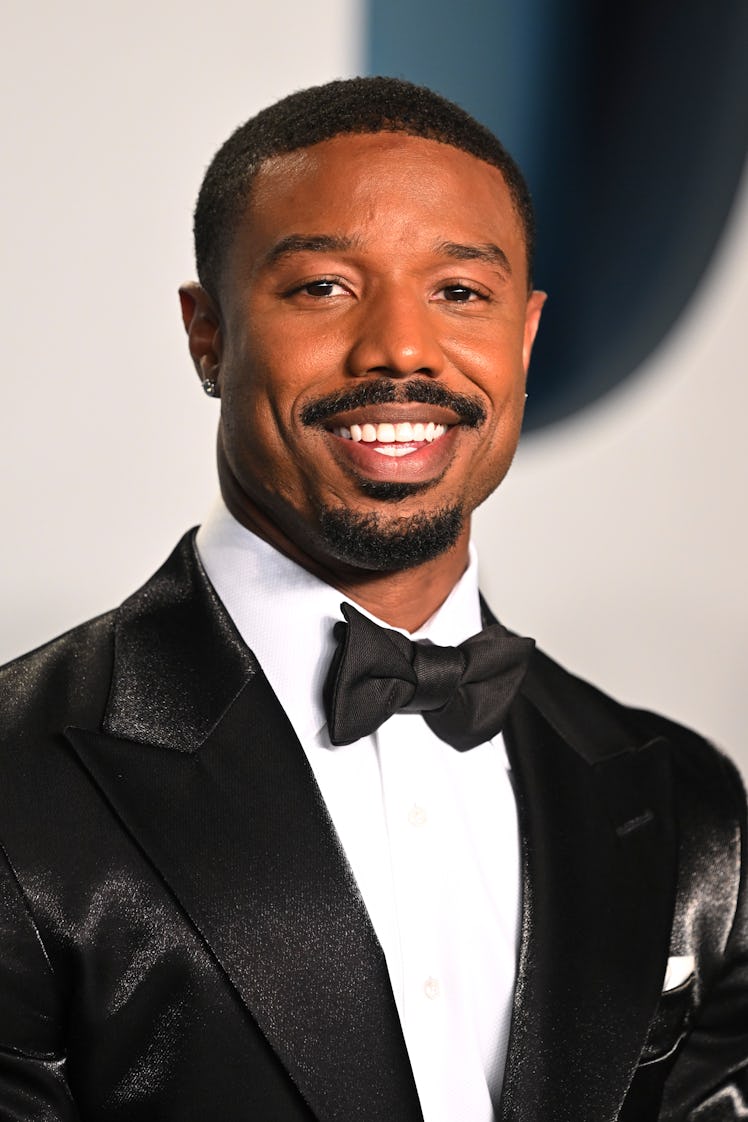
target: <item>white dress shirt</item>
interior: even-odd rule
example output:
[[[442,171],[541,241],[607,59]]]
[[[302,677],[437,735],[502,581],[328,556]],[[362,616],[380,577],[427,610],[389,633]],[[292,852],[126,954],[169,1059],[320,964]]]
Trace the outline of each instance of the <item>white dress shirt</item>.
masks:
[[[501,737],[462,753],[438,739],[418,713],[395,713],[372,735],[345,747],[330,745],[322,699],[322,687],[334,648],[333,627],[345,597],[238,524],[220,500],[198,532],[197,547],[206,572],[243,639],[255,654],[292,725],[308,759],[349,862],[385,956],[425,1122],[493,1122],[501,1088],[514,989],[520,914],[519,842],[516,809],[508,761]],[[454,646],[481,629],[476,559],[471,547],[470,565],[441,608],[413,637]]]

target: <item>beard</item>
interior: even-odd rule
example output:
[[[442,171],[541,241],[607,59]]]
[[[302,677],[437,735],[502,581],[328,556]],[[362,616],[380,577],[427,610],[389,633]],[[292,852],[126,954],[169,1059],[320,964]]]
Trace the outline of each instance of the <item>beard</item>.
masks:
[[[421,513],[406,517],[385,517],[376,511],[362,514],[343,508],[325,508],[320,512],[319,529],[326,547],[340,560],[356,567],[383,572],[393,572],[416,567],[445,553],[456,544],[464,525],[462,507],[454,506],[443,508],[428,515]]]

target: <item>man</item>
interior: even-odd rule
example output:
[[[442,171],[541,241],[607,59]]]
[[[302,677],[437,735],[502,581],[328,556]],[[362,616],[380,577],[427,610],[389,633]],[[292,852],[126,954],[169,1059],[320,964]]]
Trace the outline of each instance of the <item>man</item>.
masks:
[[[478,597],[469,516],[508,471],[521,427],[527,369],[544,297],[531,288],[532,210],[522,177],[499,143],[465,113],[427,91],[390,79],[356,79],[298,93],[260,114],[231,137],[208,169],[195,214],[199,283],[180,290],[190,350],[206,393],[221,399],[218,456],[222,501],[196,534],[187,535],[159,573],[119,608],[7,667],[2,676],[0,1117],[15,1120],[378,1120],[738,1120],[748,1113],[748,933],[743,792],[733,767],[694,734],[658,717],[619,706],[498,626]]]

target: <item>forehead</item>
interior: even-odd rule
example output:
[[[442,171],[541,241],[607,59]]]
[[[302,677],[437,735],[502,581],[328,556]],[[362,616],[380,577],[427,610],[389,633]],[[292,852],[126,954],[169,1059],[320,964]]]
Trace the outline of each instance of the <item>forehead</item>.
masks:
[[[400,133],[345,135],[266,160],[255,175],[247,206],[235,232],[234,243],[243,255],[261,256],[275,241],[293,233],[354,235],[366,243],[367,238],[405,248],[430,235],[440,240],[500,241],[501,246],[521,273],[524,269],[524,236],[513,202],[500,170],[460,149],[435,141]]]

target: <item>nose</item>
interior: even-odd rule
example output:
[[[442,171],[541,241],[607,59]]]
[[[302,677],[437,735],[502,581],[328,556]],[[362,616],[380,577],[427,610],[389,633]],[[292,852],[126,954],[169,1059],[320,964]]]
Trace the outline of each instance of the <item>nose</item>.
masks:
[[[355,331],[348,355],[348,366],[351,374],[358,377],[376,375],[393,378],[403,378],[418,374],[435,378],[443,371],[445,361],[436,333],[433,315],[424,299],[397,289],[377,293],[362,303],[356,320]]]

